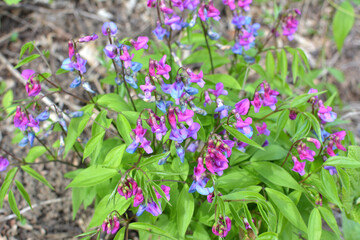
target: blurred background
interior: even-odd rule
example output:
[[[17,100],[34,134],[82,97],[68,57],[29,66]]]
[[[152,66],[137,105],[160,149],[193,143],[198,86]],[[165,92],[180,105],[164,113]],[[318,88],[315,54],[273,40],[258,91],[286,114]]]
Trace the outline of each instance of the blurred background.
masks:
[[[80,0],[76,1],[36,0],[9,0],[0,2],[0,102],[4,105],[4,94],[11,94],[14,101],[26,98],[25,83],[20,74],[22,69],[31,68],[39,72],[56,72],[67,55],[67,43],[69,39],[76,38],[96,33],[100,36],[97,41],[88,43],[82,47],[80,53],[88,62],[87,80],[94,83],[96,88],[100,90],[96,80],[102,79],[107,75],[102,48],[106,43],[106,38],[101,37],[101,27],[104,22],[112,21],[117,24],[119,31],[118,35],[119,39],[126,37],[132,38],[142,35],[154,37],[151,31],[155,28],[156,11],[147,8],[145,0]],[[279,38],[278,47],[288,45],[301,48],[307,54],[312,70],[307,77],[316,85],[328,90],[328,97],[335,95],[336,111],[345,129],[352,131],[358,141],[360,133],[360,0],[349,1],[354,8],[355,20],[352,29],[346,39],[340,53],[333,39],[333,18],[341,1],[324,0],[278,1],[259,0],[252,3],[251,14],[254,23],[259,21],[265,34],[269,33],[274,9],[287,5],[300,9],[302,13],[298,32],[292,42]],[[33,167],[45,176],[56,190],[54,192],[40,183],[34,181],[27,175],[18,174],[17,178],[22,182],[29,193],[34,209],[30,210],[20,195],[15,195],[19,206],[27,220],[22,223],[17,222],[16,218],[6,204],[0,211],[0,239],[72,239],[72,237],[85,231],[93,212],[91,206],[84,211],[80,211],[73,221],[72,216],[71,190],[64,190],[70,181],[63,179],[63,174],[74,169],[57,163],[50,163]],[[15,128],[12,121],[5,112],[0,112],[0,146],[20,157],[24,156],[28,149],[19,147],[11,142]],[[19,69],[14,68],[19,62],[21,46],[30,41],[34,41],[37,48],[50,58],[47,66],[40,58]],[[224,8],[220,0],[215,1],[222,13],[222,18],[228,19],[214,29],[230,40],[234,32],[231,26],[231,12]],[[67,96],[51,95],[50,101],[62,108],[74,111],[80,107]],[[72,81],[66,73],[57,77],[63,86],[68,86]],[[5,176],[1,173],[0,184]]]

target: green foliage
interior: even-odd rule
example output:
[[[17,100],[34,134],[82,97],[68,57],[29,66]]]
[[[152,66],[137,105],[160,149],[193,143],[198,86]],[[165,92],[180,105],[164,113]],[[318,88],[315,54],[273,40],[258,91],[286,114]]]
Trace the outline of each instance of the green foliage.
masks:
[[[339,7],[336,11],[335,15],[333,19],[333,24],[332,26],[334,39],[339,52],[341,52],[344,42],[347,36],[351,30],[353,26],[355,17],[354,13],[354,9],[351,4],[347,1],[344,1]]]

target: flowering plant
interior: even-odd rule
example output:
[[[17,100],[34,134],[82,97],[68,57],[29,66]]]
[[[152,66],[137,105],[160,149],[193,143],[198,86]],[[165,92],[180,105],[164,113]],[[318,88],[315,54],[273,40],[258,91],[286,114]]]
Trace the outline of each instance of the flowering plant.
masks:
[[[277,48],[265,46],[272,41],[277,41],[281,32],[285,41],[294,39],[301,13],[298,9],[283,9],[275,19],[274,26],[265,37],[259,23],[253,23],[250,16],[252,0],[222,0],[223,4],[233,13],[232,22],[235,33],[232,40],[225,39],[215,30],[222,18],[219,10],[212,1],[148,0],[147,6],[157,12],[156,28],[152,31],[156,39],[152,40],[147,36],[121,40],[117,38],[118,30],[115,22],[105,22],[100,33],[73,39],[68,42],[68,55],[57,73],[40,73],[33,69],[24,69],[22,73],[28,95],[33,98],[30,104],[18,104],[11,114],[18,132],[18,144],[23,147],[28,144],[37,151],[29,151],[29,155],[41,153],[35,157],[21,159],[3,149],[15,166],[9,169],[0,191],[1,207],[8,190],[10,206],[18,218],[22,218],[9,189],[17,171],[23,170],[50,187],[50,183],[30,166],[43,153],[48,160],[70,164],[78,169],[65,175],[72,181],[67,187],[72,189],[74,217],[81,204],[86,207],[95,200],[95,213],[88,227],[90,231],[80,235],[88,239],[92,236],[114,235],[116,239],[128,239],[128,230],[137,230],[141,240],[156,235],[168,239],[214,239],[218,237],[228,239],[291,239],[295,236],[318,240],[323,233],[340,238],[341,233],[331,210],[335,205],[355,220],[359,220],[358,215],[351,213],[353,205],[344,202],[356,198],[350,182],[359,175],[350,169],[360,167],[360,148],[355,145],[353,136],[338,127],[337,115],[330,106],[333,98],[325,99],[325,92],[301,83],[310,68],[306,54],[300,49],[288,47]],[[106,38],[108,42],[101,53],[110,64],[108,77],[100,81],[97,88],[88,80],[87,61],[79,54],[80,45]],[[39,101],[45,97],[42,85],[52,85],[56,93],[70,96],[82,106],[78,111],[71,112],[56,106],[42,107]],[[54,79],[62,73],[74,79],[67,88]],[[9,167],[9,159],[0,156],[0,172]],[[59,140],[49,147],[48,135],[56,135]],[[31,52],[35,45],[31,43],[23,46],[22,54],[27,50]],[[293,92],[292,84],[306,92],[298,95]],[[333,231],[322,230],[322,218]],[[288,55],[292,55],[291,73],[288,70]],[[25,58],[17,67],[27,64],[30,58]],[[70,162],[72,151],[79,160]],[[27,199],[26,190],[20,192]],[[250,79],[250,75],[259,77]]]

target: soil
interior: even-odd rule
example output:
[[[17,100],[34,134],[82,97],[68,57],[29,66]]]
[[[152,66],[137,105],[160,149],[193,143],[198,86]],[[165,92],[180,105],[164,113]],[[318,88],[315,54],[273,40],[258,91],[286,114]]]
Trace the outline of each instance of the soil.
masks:
[[[89,35],[94,32],[100,34],[101,25],[107,21],[115,21],[119,29],[119,38],[143,35],[152,36],[151,31],[155,26],[155,11],[147,9],[145,0],[132,0],[124,1],[120,0],[106,1],[84,0],[71,1],[25,0],[19,4],[10,6],[0,1],[0,81],[4,81],[8,89],[12,89],[14,93],[14,99],[22,99],[26,97],[25,89],[18,70],[13,68],[18,62],[21,47],[24,43],[34,40],[40,50],[50,49],[50,68],[39,61],[31,64],[26,68],[33,68],[40,72],[58,69],[67,55],[67,43],[69,39]],[[14,191],[19,209],[24,210],[23,214],[26,218],[26,223],[20,223],[12,214],[5,199],[4,209],[0,209],[0,240],[7,239],[72,239],[76,235],[85,231],[93,213],[93,204],[86,210],[81,208],[74,221],[72,217],[71,190],[64,190],[70,181],[62,176],[75,168],[55,162],[55,163],[33,165],[34,169],[46,177],[55,190],[50,189],[21,171],[16,176],[16,180],[22,182],[30,196],[33,206],[33,210],[28,209],[26,202],[17,191]],[[343,120],[350,120],[343,126],[355,134],[358,140],[360,136],[360,106],[359,101],[360,51],[360,21],[355,21],[355,25],[346,41],[341,56],[337,51],[335,44],[331,39],[331,32],[326,31],[329,21],[327,17],[333,15],[333,8],[325,1],[305,1],[296,5],[303,13],[300,24],[299,31],[291,45],[302,47],[310,57],[312,67],[319,67],[324,65],[337,68],[345,73],[345,81],[339,84],[333,77],[329,77],[325,80],[337,85],[343,101],[343,108],[337,110]],[[87,59],[89,64],[88,74],[90,83],[93,79],[99,79],[105,76],[106,71],[98,62],[96,56],[98,52],[97,47],[106,44],[106,38],[86,45],[81,51],[83,57]],[[11,119],[5,119],[0,126],[0,146],[20,158],[24,157],[29,147],[20,148],[16,144],[12,144],[12,138],[15,128]],[[66,96],[54,95],[48,98],[61,108],[75,110],[81,107],[81,103]],[[255,19],[260,17],[258,13],[267,11],[272,8],[272,3],[262,3],[253,8]],[[73,81],[64,75],[58,75],[58,80],[63,86],[67,86]],[[55,134],[45,141],[51,143],[59,137]],[[0,175],[0,184],[6,175],[3,171]],[[0,117],[5,118],[6,114],[0,111]],[[357,6],[355,12],[360,13],[360,6]],[[230,17],[228,12],[223,9],[223,13]],[[323,49],[324,61],[320,58]],[[229,36],[229,31],[221,33]],[[46,107],[43,102],[41,108]],[[42,162],[41,158],[35,161]]]

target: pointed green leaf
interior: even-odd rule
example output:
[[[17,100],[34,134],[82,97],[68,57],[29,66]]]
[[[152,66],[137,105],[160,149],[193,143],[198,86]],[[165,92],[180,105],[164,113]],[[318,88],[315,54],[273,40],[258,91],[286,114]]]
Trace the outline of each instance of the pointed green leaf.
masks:
[[[332,23],[333,33],[334,39],[339,52],[341,52],[345,39],[350,32],[353,26],[355,17],[354,13],[354,9],[351,4],[347,1],[343,1],[342,3],[337,10],[333,19],[333,25]]]
[[[21,215],[17,205],[16,202],[15,197],[12,191],[10,189],[8,197],[9,205],[14,214],[19,218],[17,219],[21,219]]]
[[[26,165],[25,166],[21,166],[22,170],[24,170],[26,172],[31,176],[37,180],[43,183],[51,189],[54,190],[54,189],[46,179],[41,175],[34,170],[35,169],[30,168],[30,166]]]
[[[243,134],[236,129],[230,126],[226,125],[222,126],[232,135],[238,140],[246,143],[261,150],[266,151],[266,150],[257,143],[254,141],[248,138]]]
[[[1,186],[0,193],[0,208],[4,207],[3,206],[3,201],[12,182],[15,176],[18,169],[19,168],[15,167],[11,169],[10,169],[7,174]]]
[[[177,224],[178,228],[179,236],[180,239],[184,239],[185,234],[188,227],[191,221],[194,211],[194,200],[193,195],[189,192],[189,188],[187,184],[184,184],[177,201]]]
[[[79,173],[73,180],[66,188],[73,187],[87,187],[94,186],[107,180],[115,176],[118,172],[116,169],[100,167],[101,166],[90,166]]]
[[[170,239],[177,240],[176,238],[175,238],[169,233],[156,226],[146,223],[136,222],[129,224],[129,229],[144,231],[146,231],[150,233],[165,237]]]
[[[316,208],[314,208],[310,214],[308,226],[309,230],[308,234],[309,240],[321,240],[322,226],[321,216],[319,210]]]
[[[119,168],[126,148],[126,146],[127,145],[123,144],[122,145],[115,147],[112,149],[110,151],[106,156],[104,161],[103,164],[103,165],[108,166],[112,168],[118,169]]]
[[[21,182],[20,182],[16,180],[15,181],[16,185],[20,193],[26,201],[31,208],[32,208],[31,201],[31,200],[28,193],[27,192]]]
[[[31,55],[25,58],[17,64],[14,68],[16,69],[23,65],[32,61],[41,56],[38,54],[34,54],[32,55]]]

